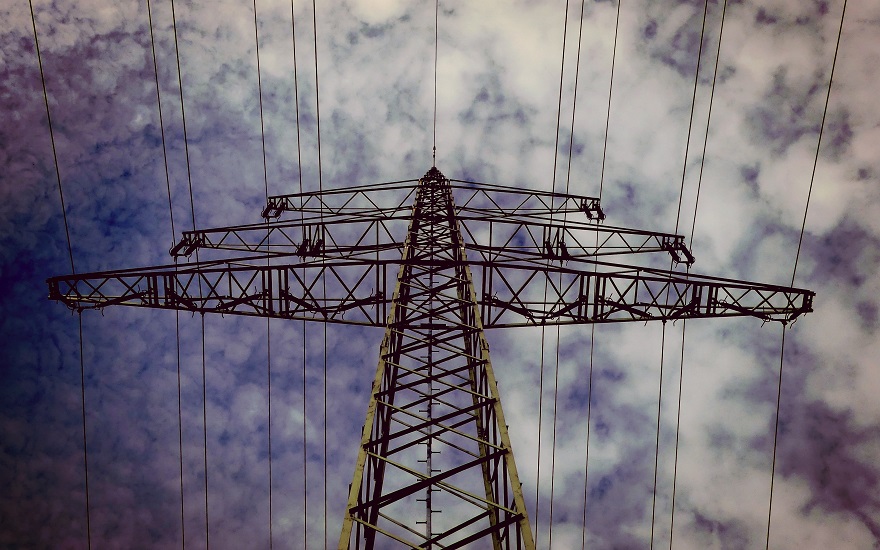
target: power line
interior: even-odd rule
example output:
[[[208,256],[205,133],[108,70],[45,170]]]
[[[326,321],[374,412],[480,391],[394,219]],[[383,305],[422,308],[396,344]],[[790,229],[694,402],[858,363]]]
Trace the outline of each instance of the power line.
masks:
[[[182,127],[184,142],[185,159],[187,175],[187,180],[191,205],[192,228],[195,232],[196,226],[196,220],[194,208],[194,200],[188,140],[183,88],[182,77],[182,72],[179,51],[179,45],[174,0],[170,0],[172,15],[172,25],[174,40],[179,89],[179,96],[181,108]],[[198,256],[198,249],[196,253]]]
[[[72,245],[63,193],[63,189],[51,116],[45,76],[39,44],[34,10],[32,0],[28,0],[31,17],[34,40],[46,113],[57,183],[67,244],[71,273],[76,273],[72,249]],[[87,424],[84,365],[82,318],[82,312],[79,310],[78,321],[78,331],[81,383],[81,406],[83,449],[85,496],[87,547],[91,548],[90,488],[89,483]]]
[[[257,1],[253,0],[254,16],[254,26],[255,44],[256,60],[259,108],[262,152],[262,158],[265,193],[267,201],[269,196],[267,168],[266,145],[262,86],[260,56],[260,46],[258,26],[258,20]]]
[[[308,549],[308,520],[308,477],[307,434],[307,378],[306,380],[307,368],[306,321],[303,320],[302,378],[302,411],[303,415],[302,426],[302,454],[303,468],[302,472],[303,494],[303,545],[304,549]]]
[[[595,344],[595,323],[591,324],[588,384],[588,393],[585,446],[584,469],[583,509],[582,518],[582,550],[586,547],[586,529],[589,459],[589,447],[591,431],[591,423],[593,380],[594,352]],[[608,137],[610,121],[611,104],[613,95],[613,85],[616,57],[621,1],[618,0],[616,12],[609,87],[604,134],[600,178],[600,184],[598,197],[600,201],[602,196],[607,153]],[[597,232],[596,237],[596,247],[599,247],[599,236]],[[594,266],[594,273],[598,267]]]
[[[38,40],[38,37],[32,0],[28,0],[31,15],[34,39],[46,112],[57,182],[68,248],[69,258],[72,273],[76,273],[73,256],[69,227],[64,199],[59,165],[57,155],[57,151],[49,104],[45,77]]]
[[[617,1],[617,13],[615,21],[614,41],[612,55],[612,60],[609,84],[609,89],[606,116],[603,144],[603,150],[600,177],[599,199],[601,200],[603,189],[609,129],[611,105],[613,92],[613,85],[616,57],[619,24],[621,0]]]
[[[85,484],[86,494],[86,502],[87,538],[88,548],[91,549],[91,532],[90,509],[90,498],[88,468],[87,438],[85,380],[84,367],[84,354],[83,341],[82,318],[82,310],[78,315],[78,325],[80,353],[81,389],[82,418],[84,458]]]
[[[267,385],[267,418],[268,474],[268,517],[269,543],[270,549],[273,548],[273,527],[272,460],[271,415],[271,319],[266,317],[266,339],[267,363],[266,367]],[[268,205],[269,195],[267,161],[263,99],[260,55],[260,48],[257,1],[253,0],[255,45],[257,76],[260,123],[262,158],[265,195],[265,199]],[[267,249],[266,266],[270,267],[270,251],[271,247],[269,222],[267,218],[266,223],[266,245]]]
[[[170,0],[172,17],[172,25],[175,49],[176,66],[178,78],[180,106],[184,145],[186,170],[191,210],[191,219],[193,231],[196,231],[196,221],[190,157],[189,150],[182,75],[177,27],[177,21],[174,0]],[[204,464],[205,508],[205,526],[206,546],[209,547],[209,514],[208,491],[208,459],[207,436],[207,398],[206,381],[205,332],[204,313],[201,317],[201,338],[203,398]],[[199,293],[202,293],[202,279],[198,278]],[[195,251],[197,265],[199,261],[199,250]]]
[[[678,233],[683,197],[684,186],[686,173],[690,142],[692,133],[699,77],[706,24],[706,19],[708,8],[708,0],[704,4],[704,8],[695,74],[693,88],[692,98],[687,136],[686,140],[683,166],[682,171],[680,193],[674,233]]]
[[[687,136],[685,147],[677,213],[674,233],[678,233],[682,206],[690,143],[693,126],[703,46],[704,41],[709,0],[705,0],[702,18],[700,39],[698,48]],[[665,320],[662,327],[661,340],[660,369],[658,388],[657,425],[656,432],[654,474],[652,497],[651,534],[650,547],[654,547],[659,457],[660,436],[662,403],[662,393],[666,329]],[[666,293],[668,297],[671,288],[667,286]],[[673,269],[674,260],[670,264],[670,271]]]
[[[589,446],[591,431],[591,416],[592,406],[594,351],[595,345],[595,322],[591,325],[590,346],[589,363],[587,408],[586,425],[587,429],[586,434],[584,468],[585,473],[584,478],[583,504],[582,527],[582,550],[586,547],[586,528],[588,484]]]
[[[205,321],[204,314],[201,314],[201,340],[202,362],[203,405],[203,427],[204,449],[204,477],[205,499],[205,522],[206,548],[210,548],[209,539],[209,509],[208,476],[208,449],[207,444],[208,440],[207,431],[207,401],[206,378],[205,339]]]
[[[175,243],[176,233],[174,223],[174,217],[172,203],[169,168],[167,155],[166,136],[165,136],[158,68],[155,41],[154,29],[152,17],[151,2],[147,0],[147,6],[148,22],[150,34],[151,50],[156,88],[157,107],[161,137],[166,186],[168,198],[168,203],[172,236],[172,247]]]
[[[727,0],[723,2],[718,41],[708,108],[706,127],[702,149],[694,208],[694,212],[688,248],[693,250],[693,242],[699,204],[700,193],[704,168],[715,93],[724,25],[726,14]],[[669,542],[671,550],[674,536],[674,521],[677,485],[677,470],[679,453],[681,409],[682,401],[685,344],[686,340],[686,318],[682,323],[682,331],[679,373],[679,389],[677,401],[676,424],[674,451],[673,477],[670,522],[670,531]],[[687,272],[690,272],[690,265],[687,265]]]
[[[814,183],[815,177],[830,98],[834,73],[840,45],[847,2],[844,0],[841,12],[837,38],[830,73],[814,159],[804,212],[792,274],[791,285],[794,285],[805,228],[809,205]],[[779,368],[773,446],[770,487],[765,548],[769,550],[773,496],[774,492],[780,418],[780,413],[783,373],[785,342],[785,324],[783,324],[780,348]]]
[[[321,142],[320,115],[320,102],[319,79],[318,49],[316,4],[316,0],[312,0],[313,16],[314,57],[315,73],[316,116],[316,128],[317,146],[319,191],[323,192],[322,167]],[[321,215],[323,217],[323,207]]]
[[[182,422],[182,411],[181,356],[179,320],[180,315],[180,311],[175,311],[175,326],[177,346],[177,388],[178,422],[179,449],[180,483],[180,488],[181,536],[181,548],[185,548],[184,492],[183,471],[183,445]]]
[[[832,86],[834,72],[836,65],[841,38],[844,18],[847,2],[844,0],[841,15],[837,39],[829,79],[823,112],[812,170],[807,199],[805,206],[803,220],[799,238],[791,281],[791,285],[794,285],[798,262],[804,235],[807,215],[815,177],[826,119]]]
[[[323,354],[322,382],[323,392],[323,418],[324,422],[323,445],[323,490],[324,548],[327,549],[327,381],[327,325],[323,323],[323,343],[324,347]],[[317,18],[316,0],[312,0],[315,78],[316,112],[316,124],[319,192],[323,192],[323,179],[321,145],[320,114],[319,72],[318,55]],[[322,277],[322,298],[326,298],[326,278]],[[323,202],[320,214],[320,222],[323,227]]]
[[[539,510],[541,480],[540,476],[541,466],[541,451],[543,415],[543,391],[544,381],[546,324],[541,327],[541,353],[539,373],[538,432],[537,446],[536,469],[535,527],[534,538],[539,541],[539,525],[540,521]],[[553,169],[551,191],[555,193],[561,118],[561,113],[565,58],[565,50],[567,39],[568,7],[568,1],[566,0],[564,16],[563,37],[561,55],[556,127]],[[549,282],[545,279],[544,290],[544,298],[546,302]],[[553,260],[547,259],[548,263]]]
[[[560,327],[556,326],[556,347],[554,371],[554,389],[553,404],[552,427],[551,462],[551,480],[550,503],[548,523],[548,549],[552,547],[553,512],[554,506],[555,477],[557,424],[557,418],[559,370]]]
[[[302,460],[303,464],[302,473],[303,523],[303,546],[307,549],[307,533],[308,501],[307,482],[308,478],[307,457],[307,433],[306,428],[307,400],[306,385],[307,363],[307,328],[306,321],[302,320],[302,414],[303,418],[302,435]],[[304,223],[303,202],[303,187],[300,122],[298,84],[298,74],[296,50],[295,9],[294,0],[291,0],[291,13],[292,53],[294,68],[294,98],[297,151],[297,164],[300,201],[300,210],[301,223]]]
[[[294,95],[295,121],[297,141],[297,163],[298,171],[299,193],[303,193],[302,163],[301,160],[301,138],[299,109],[298,78],[296,48],[295,13],[294,12],[294,0],[291,0],[291,20],[292,42],[292,53],[294,68],[293,74],[294,78]],[[303,214],[300,208],[301,221],[303,218]]]
[[[704,136],[700,165],[698,176],[694,213],[689,243],[689,248],[692,249],[698,208],[706,155],[708,139],[711,121],[718,71],[725,18],[726,14],[727,0],[724,0],[723,4],[719,31],[719,35],[709,100],[706,128]]]
[[[574,139],[575,116],[576,112],[579,75],[580,58],[582,41],[582,36],[585,5],[585,0],[582,0],[581,5],[580,20],[577,45],[574,85],[572,104],[572,111],[570,127],[570,135],[567,167],[566,176],[566,194],[569,193],[572,158]],[[565,215],[567,218],[567,211]]]
[[[671,506],[669,547],[672,548],[674,529],[675,502],[677,482],[677,470],[679,450],[681,409],[683,382],[683,371],[685,344],[686,326],[686,318],[682,323],[682,333],[680,362],[679,379],[679,386],[677,410],[676,425],[674,465],[673,470],[673,482]]]
[[[164,123],[162,108],[157,58],[155,44],[155,38],[151,4],[150,0],[147,0],[147,6],[148,22],[150,33],[151,50],[156,88],[157,107],[161,137],[166,186],[168,201],[170,225],[173,247],[176,235],[170,179]],[[175,311],[175,320],[177,384],[178,434],[180,476],[179,474],[180,489],[181,548],[185,548],[185,521],[183,467],[182,403],[181,394],[181,364],[179,318],[179,311]]]
[[[556,125],[556,133],[554,151],[554,159],[552,185],[551,191],[555,193],[558,156],[561,121],[561,112],[563,89],[565,58],[565,52],[567,41],[568,5],[568,0],[566,0],[562,47],[560,67],[560,71]]]
[[[554,391],[552,425],[551,466],[551,477],[550,506],[548,522],[548,548],[552,548],[552,540],[553,518],[555,495],[555,476],[558,410],[559,354],[561,339],[560,327],[556,326],[556,347],[554,373]],[[574,86],[572,102],[572,112],[570,126],[570,133],[565,188],[568,195],[570,188],[570,181],[573,147],[580,60],[585,2],[582,0],[581,5],[576,55]],[[567,210],[563,215],[563,225],[567,222]]]
[[[654,531],[656,504],[659,455],[660,425],[661,414],[663,377],[664,364],[666,326],[665,320],[662,325],[661,340],[660,367],[658,390],[657,422],[655,448],[655,456],[653,484],[651,535],[651,548],[653,548],[654,542]]]

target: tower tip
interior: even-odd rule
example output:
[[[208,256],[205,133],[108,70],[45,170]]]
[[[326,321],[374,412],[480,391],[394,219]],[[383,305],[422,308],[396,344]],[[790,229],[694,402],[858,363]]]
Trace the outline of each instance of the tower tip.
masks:
[[[425,175],[422,179],[425,180],[437,181],[446,179],[446,177],[438,170],[436,166],[432,166]]]

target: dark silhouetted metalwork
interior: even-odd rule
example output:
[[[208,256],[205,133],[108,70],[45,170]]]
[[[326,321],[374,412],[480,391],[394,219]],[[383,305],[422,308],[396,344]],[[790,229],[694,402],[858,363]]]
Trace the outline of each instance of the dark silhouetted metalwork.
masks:
[[[484,333],[485,328],[749,316],[787,323],[812,310],[812,291],[699,275],[661,268],[656,255],[689,266],[695,261],[682,236],[602,225],[605,215],[597,198],[535,191],[448,179],[433,167],[422,179],[270,197],[261,223],[185,232],[170,252],[175,258],[201,251],[199,262],[49,278],[49,297],[77,310],[121,305],[386,327],[338,548],[381,548],[393,541],[413,548],[458,548],[480,540],[479,548],[535,548]],[[645,258],[642,267],[611,261],[635,255]]]

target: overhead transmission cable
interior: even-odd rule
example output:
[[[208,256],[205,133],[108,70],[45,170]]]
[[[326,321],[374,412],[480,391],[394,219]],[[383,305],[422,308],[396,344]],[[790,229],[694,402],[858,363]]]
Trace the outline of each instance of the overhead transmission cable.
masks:
[[[268,466],[268,516],[269,548],[273,548],[274,543],[273,536],[272,449],[272,433],[271,429],[272,423],[271,391],[272,387],[271,350],[271,317],[266,315],[266,353],[267,363],[266,367],[267,387],[267,436]],[[266,202],[268,205],[269,195],[265,128],[260,54],[260,46],[257,1],[253,0],[255,47],[260,125],[263,175]],[[271,249],[269,220],[266,219],[266,267],[270,266]]]
[[[616,56],[620,16],[620,7],[622,0],[618,0],[616,13],[611,68],[609,81],[608,100],[607,105],[603,144],[603,150],[600,177],[599,199],[601,200],[604,183],[605,170],[611,108],[613,93],[613,85],[616,61]]]
[[[542,325],[541,330],[540,364],[539,369],[538,431],[536,465],[535,527],[534,538],[539,541],[541,468],[541,449],[543,430],[543,405],[546,335],[546,325]],[[566,0],[564,15],[563,37],[562,44],[556,123],[553,170],[551,192],[556,193],[556,178],[559,153],[559,144],[565,60],[565,52],[567,40],[568,12],[568,1]],[[544,292],[544,302],[546,302],[548,293],[549,279],[545,277]],[[551,196],[551,223],[553,218],[554,208],[554,197]],[[547,258],[548,265],[552,260]]]
[[[303,546],[307,549],[307,523],[304,519],[308,517],[307,486],[307,448],[306,425],[305,421],[307,410],[306,400],[307,336],[307,321],[302,319],[302,414],[303,418],[302,435],[302,459],[303,463],[302,474],[303,524]],[[298,85],[298,74],[296,50],[295,7],[294,0],[290,1],[291,10],[292,55],[294,68],[293,74],[294,78],[294,101],[297,153],[297,165],[300,200],[300,210],[301,226],[304,227],[303,196],[302,156],[301,151],[301,138]],[[305,268],[303,268],[303,277],[305,277]]]
[[[790,285],[794,287],[800,253],[804,236],[807,218],[819,157],[833,82],[833,78],[839,51],[847,2],[843,0],[837,38],[829,78],[823,112],[811,174],[807,197],[805,204],[802,226],[800,232]],[[777,455],[783,371],[785,343],[785,326],[783,323],[780,348],[779,369],[777,385],[776,412],[774,426],[774,432],[770,487],[765,548],[769,549],[770,536]]]
[[[59,195],[68,249],[69,260],[72,273],[76,273],[72,251],[71,240],[61,177],[57,154],[57,150],[52,122],[45,77],[40,49],[32,0],[28,0],[31,15],[35,47],[37,57],[46,112],[51,145]]]
[[[554,508],[555,484],[556,447],[557,439],[558,411],[559,369],[561,334],[561,329],[557,325],[556,332],[555,367],[554,372],[554,389],[552,423],[551,468],[551,479],[550,502],[548,525],[548,548],[552,547],[553,514]],[[574,83],[567,164],[565,186],[565,193],[568,194],[570,190],[570,181],[573,150],[575,121],[581,48],[582,43],[583,23],[585,8],[585,0],[582,0],[580,14],[576,55]],[[568,211],[563,211],[563,227],[566,223]],[[558,274],[560,283],[563,275]]]
[[[147,9],[151,46],[151,50],[156,88],[157,108],[160,129],[169,213],[172,247],[175,243],[176,233],[174,221],[174,216],[167,151],[166,137],[164,127],[158,66],[157,60],[151,2],[147,0]],[[177,389],[178,437],[180,504],[181,549],[185,547],[185,522],[183,466],[182,404],[181,363],[181,354],[179,320],[180,311],[176,309],[175,315]],[[176,266],[177,260],[175,256],[174,261]]]
[[[176,64],[178,78],[180,106],[184,146],[187,181],[190,199],[192,229],[196,231],[196,218],[195,214],[191,164],[189,150],[183,86],[176,13],[174,0],[170,0],[172,17],[172,27],[174,40]],[[209,507],[208,474],[207,418],[207,403],[205,341],[205,324],[204,313],[202,313],[200,322],[201,334],[201,358],[203,394],[203,434],[204,462],[205,516],[205,530],[206,548],[210,547],[209,530]],[[202,295],[202,279],[198,277],[199,294]],[[196,264],[200,264],[198,247],[195,251],[196,259]]]
[[[705,33],[709,0],[705,0],[704,5],[694,79],[688,128],[684,154],[678,206],[674,233],[678,233],[680,222],[681,212],[691,139],[694,122],[697,92],[699,85],[699,78]],[[657,492],[662,403],[662,396],[666,331],[666,321],[662,323],[661,339],[660,368],[658,387],[657,414],[655,444],[655,456],[653,477],[652,500],[651,529],[650,548],[654,547],[656,515]],[[667,300],[671,286],[667,286],[666,290]],[[671,261],[669,270],[674,269]]]
[[[688,247],[692,251],[698,211],[701,187],[704,170],[707,147],[716,87],[724,25],[726,16],[727,0],[724,0],[723,4],[711,87],[706,124],[698,176],[693,218]],[[683,383],[683,374],[687,319],[683,319],[682,324],[682,333],[679,372],[679,389],[677,402],[676,427],[674,450],[673,480],[671,505],[669,545],[671,550],[673,542],[675,508],[677,484],[677,471],[679,453],[681,412]],[[686,270],[690,271],[690,265]]]
[[[327,385],[328,381],[327,370],[327,360],[328,356],[327,349],[328,340],[327,335],[327,323],[322,323],[323,331],[323,359],[322,378],[323,400],[323,419],[324,423],[323,438],[323,516],[324,530],[323,537],[325,550],[327,546],[327,452],[327,424],[328,420],[327,413]],[[316,0],[312,0],[315,78],[316,112],[316,130],[319,192],[323,193],[321,134],[320,123],[320,102],[319,79],[317,20]],[[319,217],[321,230],[323,231],[324,206],[322,197]],[[326,277],[322,277],[322,299],[326,301]]]
[[[150,32],[151,50],[156,88],[157,110],[160,129],[166,186],[167,191],[171,233],[171,245],[174,246],[176,237],[172,199],[167,151],[166,138],[164,126],[159,78],[159,74],[155,43],[155,38],[151,4],[151,0],[146,0],[147,6],[148,23]]]
[[[588,392],[585,445],[584,470],[583,508],[582,519],[582,550],[586,547],[586,527],[588,486],[589,448],[591,429],[591,420],[593,389],[593,375],[595,340],[595,323],[590,324],[590,344],[588,382]],[[611,104],[613,95],[613,84],[619,26],[621,0],[618,0],[616,13],[608,96],[604,134],[600,177],[599,198],[600,204],[602,195],[606,162],[609,127],[610,123]],[[597,231],[596,238],[597,249],[599,244],[599,236]],[[594,273],[598,267],[594,265]]]
[[[32,0],[28,0],[31,17],[34,40],[46,113],[54,165],[67,244],[69,260],[72,273],[76,273],[72,249],[72,244],[66,210],[56,144],[52,122],[45,76],[39,44],[35,15]],[[88,457],[87,422],[86,407],[83,333],[82,324],[82,312],[81,309],[78,313],[78,329],[81,393],[81,408],[84,470],[87,548],[91,549],[91,517]]]

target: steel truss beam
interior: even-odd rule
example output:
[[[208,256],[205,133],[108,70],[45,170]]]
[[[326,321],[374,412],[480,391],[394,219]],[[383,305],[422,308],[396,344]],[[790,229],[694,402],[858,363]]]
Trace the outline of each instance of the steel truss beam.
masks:
[[[573,260],[564,265],[549,264],[538,253],[527,259],[499,250],[492,260],[467,260],[474,273],[479,291],[477,302],[486,328],[746,316],[786,322],[812,310],[813,293],[809,290],[605,263]],[[63,276],[49,279],[49,299],[58,300],[75,309],[101,308],[115,305],[308,320],[384,327],[398,268],[409,263],[448,267],[449,259],[373,260],[358,258],[321,258],[267,266],[265,256],[241,262],[215,262]],[[327,295],[318,292],[326,281]]]
[[[393,258],[399,258],[412,212],[411,204],[418,184],[414,181],[403,181],[341,189],[270,197],[263,218],[277,218],[286,212],[298,213],[300,219],[190,231],[185,231],[181,240],[170,251],[173,257],[189,256],[197,249],[215,249],[239,252],[341,257],[394,251]],[[500,247],[506,250],[537,251],[552,259],[588,258],[601,256],[664,251],[670,253],[675,262],[693,263],[693,258],[680,235],[598,225],[568,218],[585,215],[590,222],[606,219],[596,197],[532,191],[490,184],[454,181],[449,184],[456,202],[455,213],[468,247],[491,257]]]
[[[295,255],[302,257],[320,256],[334,258],[381,255],[388,258],[399,258],[411,213],[392,215],[312,215],[299,221],[275,222],[224,227],[184,232],[183,237],[170,251],[173,257],[189,256],[198,248],[278,256]],[[501,255],[519,252],[529,255],[537,253],[546,258],[563,261],[607,256],[667,252],[676,263],[692,264],[694,260],[681,235],[606,226],[575,221],[545,220],[541,216],[457,214],[466,246],[488,260]]]
[[[283,212],[290,211],[328,216],[346,214],[392,216],[403,211],[409,214],[420,180],[405,180],[401,181],[270,197],[262,213],[263,218],[276,218]],[[596,197],[528,190],[494,184],[471,182],[460,180],[447,180],[454,197],[456,213],[474,211],[483,215],[489,212],[503,213],[507,215],[548,216],[558,217],[577,212],[585,213],[589,219],[603,220],[605,216]]]

